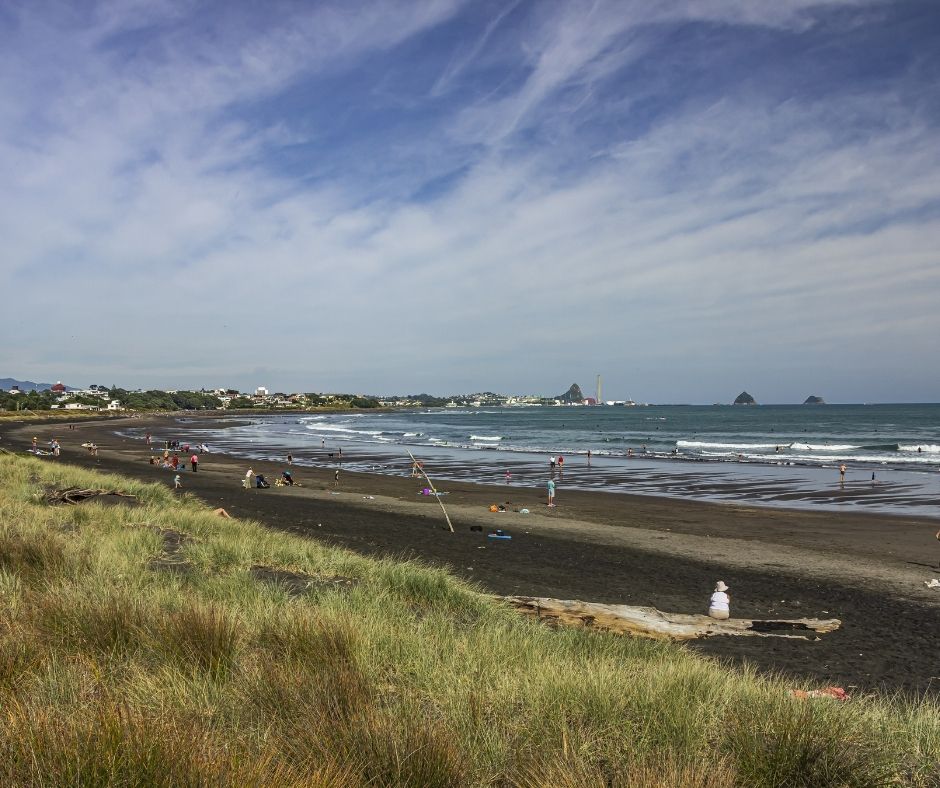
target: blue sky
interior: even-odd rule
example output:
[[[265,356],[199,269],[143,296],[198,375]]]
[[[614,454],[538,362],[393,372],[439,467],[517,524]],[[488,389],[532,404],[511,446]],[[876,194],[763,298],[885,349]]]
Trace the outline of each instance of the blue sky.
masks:
[[[274,2],[23,2],[0,4],[0,269],[6,290],[0,374],[24,379],[166,387],[264,386],[279,390],[559,392],[603,374],[607,396],[658,402],[728,402],[744,388],[764,402],[800,401],[812,392],[832,401],[940,401],[940,6],[935,2],[680,0],[656,2]]]

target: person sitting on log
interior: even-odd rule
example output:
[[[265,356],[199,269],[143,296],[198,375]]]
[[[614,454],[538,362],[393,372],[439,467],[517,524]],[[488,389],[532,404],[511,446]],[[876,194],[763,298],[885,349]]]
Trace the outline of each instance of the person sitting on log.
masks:
[[[727,620],[730,616],[730,599],[727,593],[729,587],[722,581],[718,581],[715,587],[715,591],[711,596],[709,605],[708,614],[712,618],[720,620]]]

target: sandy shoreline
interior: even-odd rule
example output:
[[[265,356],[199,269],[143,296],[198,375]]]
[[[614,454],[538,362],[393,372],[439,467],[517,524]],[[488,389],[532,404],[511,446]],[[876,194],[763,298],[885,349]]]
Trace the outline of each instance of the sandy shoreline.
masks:
[[[488,486],[449,482],[440,484],[457,533],[447,533],[437,502],[416,494],[422,485],[413,479],[342,472],[339,491],[331,490],[331,470],[294,467],[294,475],[303,488],[240,489],[247,462],[212,453],[204,456],[198,473],[183,473],[185,490],[234,514],[369,554],[415,557],[440,565],[494,593],[583,599],[589,601],[652,605],[671,612],[700,612],[716,579],[724,579],[731,587],[735,614],[757,617],[839,617],[844,628],[813,642],[761,639],[717,638],[692,645],[695,650],[773,670],[863,689],[879,687],[937,694],[940,689],[940,660],[936,659],[934,634],[940,621],[940,592],[924,587],[924,580],[940,576],[936,519],[849,513],[795,511],[593,492],[566,491],[555,510],[546,509],[542,489]],[[27,450],[32,434],[45,441],[54,434],[63,442],[63,460],[169,484],[173,475],[148,464],[145,444],[114,435],[120,420],[100,423],[79,423],[73,432],[58,424],[2,425],[0,448]],[[185,428],[172,417],[133,420],[133,426],[151,425],[155,438],[185,437]],[[491,544],[469,526],[500,527],[514,535],[511,543]],[[508,502],[511,508],[530,508],[531,515],[489,513],[488,504]],[[253,467],[276,479],[285,464],[255,463]],[[98,457],[92,457],[79,445],[90,439],[100,446]]]

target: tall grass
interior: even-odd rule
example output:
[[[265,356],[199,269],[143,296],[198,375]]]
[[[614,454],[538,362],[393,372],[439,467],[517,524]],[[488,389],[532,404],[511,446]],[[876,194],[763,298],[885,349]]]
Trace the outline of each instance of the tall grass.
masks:
[[[243,521],[219,519],[189,498],[174,498],[168,489],[8,455],[0,464],[0,784],[33,785],[595,786],[732,786],[940,785],[940,716],[935,702],[872,697],[840,703],[792,699],[783,683],[724,668],[670,644],[576,630],[553,631],[520,616],[446,573],[411,562],[374,561]],[[54,507],[43,502],[46,488],[70,486],[113,488],[136,494],[143,505]],[[256,567],[351,583],[314,582],[302,596],[258,578]]]

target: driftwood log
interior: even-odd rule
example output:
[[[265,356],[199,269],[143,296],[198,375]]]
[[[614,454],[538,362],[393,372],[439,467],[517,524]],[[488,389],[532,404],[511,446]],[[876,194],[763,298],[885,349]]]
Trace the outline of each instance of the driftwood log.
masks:
[[[113,490],[82,488],[75,487],[62,490],[51,490],[46,493],[45,498],[48,504],[59,505],[64,504],[73,505],[98,496],[115,496],[126,498],[136,499],[135,495]]]
[[[448,526],[451,533],[455,532],[452,523],[441,499],[428,474],[424,471],[423,464],[418,461],[410,451],[408,451],[409,457],[411,458],[413,465],[424,477],[427,482],[430,489],[437,500],[441,508]]]
[[[665,613],[654,608],[592,603],[575,600],[559,600],[550,598],[509,596],[502,599],[521,612],[539,619],[551,625],[573,626],[658,639],[667,639],[681,641],[723,635],[796,638],[807,640],[839,628],[842,622],[837,619],[817,619],[761,620],[739,619],[716,620],[704,615]]]

